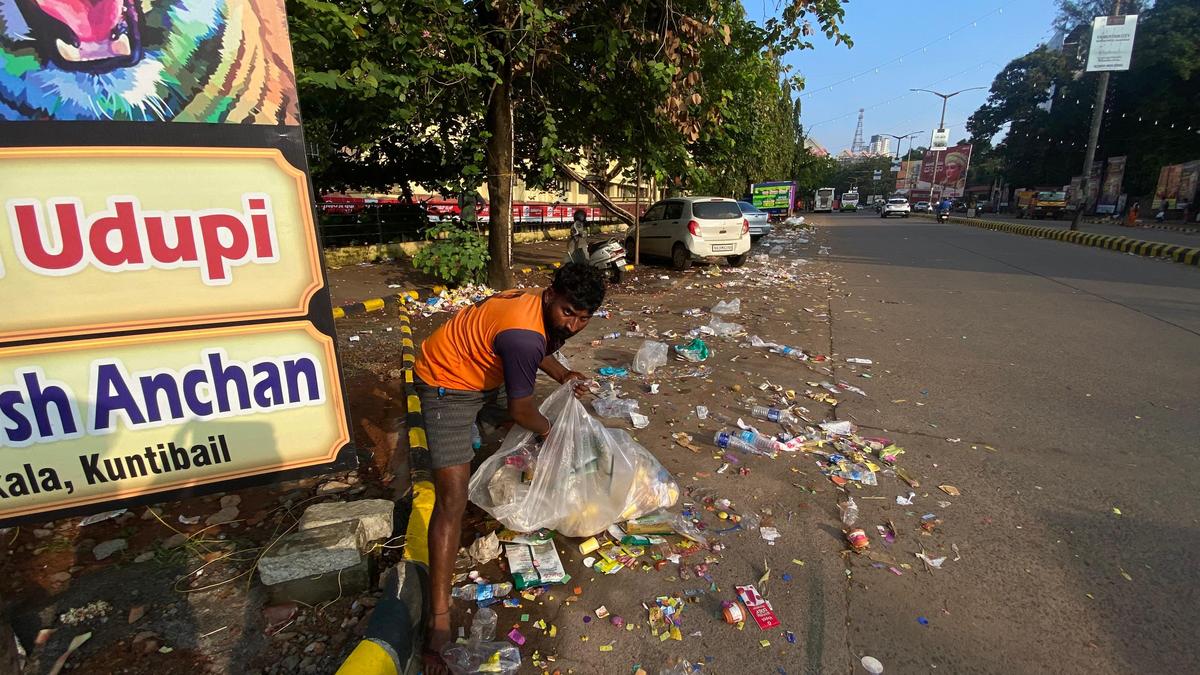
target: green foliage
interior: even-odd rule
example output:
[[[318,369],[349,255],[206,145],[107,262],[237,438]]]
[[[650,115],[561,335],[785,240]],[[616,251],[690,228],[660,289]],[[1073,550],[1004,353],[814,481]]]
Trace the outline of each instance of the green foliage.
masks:
[[[1194,37],[1200,34],[1200,7],[1192,0],[1159,0],[1140,14],[1130,71],[1112,73],[1105,117],[1096,158],[1127,155],[1124,190],[1132,195],[1145,195],[1153,191],[1161,165],[1200,158],[1200,130],[1195,111],[1200,109],[1200,45]],[[1041,47],[1010,62],[995,78],[987,102],[973,114],[967,126],[975,146],[971,182],[985,182],[989,176],[1001,176],[1015,186],[1064,185],[1080,173],[1099,74],[1083,72],[1083,59]],[[1109,3],[1062,2],[1058,24],[1067,29],[1090,23],[1090,16]],[[1085,50],[1090,38],[1086,30],[1080,38]]]
[[[486,237],[475,231],[450,222],[443,222],[426,230],[426,237],[429,243],[418,251],[413,257],[413,265],[419,271],[433,275],[451,284],[472,283],[482,282],[485,278],[489,256]]]

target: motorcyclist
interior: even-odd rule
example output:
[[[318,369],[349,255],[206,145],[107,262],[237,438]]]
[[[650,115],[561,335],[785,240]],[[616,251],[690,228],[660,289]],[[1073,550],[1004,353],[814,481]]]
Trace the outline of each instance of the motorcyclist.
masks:
[[[937,204],[937,211],[940,215],[942,213],[949,214],[951,210],[952,205],[952,201],[948,198],[944,198]]]

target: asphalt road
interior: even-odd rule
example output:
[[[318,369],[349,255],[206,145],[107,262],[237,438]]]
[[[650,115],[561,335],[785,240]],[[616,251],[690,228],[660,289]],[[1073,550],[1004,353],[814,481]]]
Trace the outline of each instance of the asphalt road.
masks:
[[[905,459],[962,490],[950,508],[937,509],[937,484],[923,484],[914,512],[934,511],[945,521],[938,533],[959,545],[961,559],[940,570],[890,579],[857,571],[845,591],[846,651],[852,659],[871,653],[892,673],[1167,673],[1200,671],[1197,553],[1200,549],[1200,501],[1196,489],[1200,419],[1200,269],[1091,248],[950,224],[835,214],[813,218],[842,282],[830,301],[832,352],[875,359],[870,399],[850,399],[838,407],[838,417],[895,437],[910,449]]]

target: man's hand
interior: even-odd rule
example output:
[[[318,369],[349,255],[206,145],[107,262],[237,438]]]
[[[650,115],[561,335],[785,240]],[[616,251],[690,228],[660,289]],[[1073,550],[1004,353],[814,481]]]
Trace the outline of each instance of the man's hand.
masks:
[[[577,399],[581,398],[589,392],[586,380],[586,376],[579,372],[571,370],[564,373],[563,377],[559,380],[560,384],[565,384],[573,380],[575,381],[574,394]]]

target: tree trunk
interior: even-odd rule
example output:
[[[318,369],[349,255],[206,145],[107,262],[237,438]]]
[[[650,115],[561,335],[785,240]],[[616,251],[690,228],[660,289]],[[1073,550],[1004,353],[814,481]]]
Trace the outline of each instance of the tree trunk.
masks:
[[[514,162],[514,136],[511,64],[506,63],[501,68],[500,81],[493,85],[487,111],[486,126],[490,134],[486,146],[490,219],[489,224],[489,241],[488,284],[499,291],[516,286],[512,266],[512,197]]]
[[[570,167],[560,162],[555,162],[555,167],[559,173],[571,180],[578,182],[606,208],[611,211],[616,218],[630,227],[635,227],[634,216],[618,206],[598,187],[584,179],[580,174]]]

